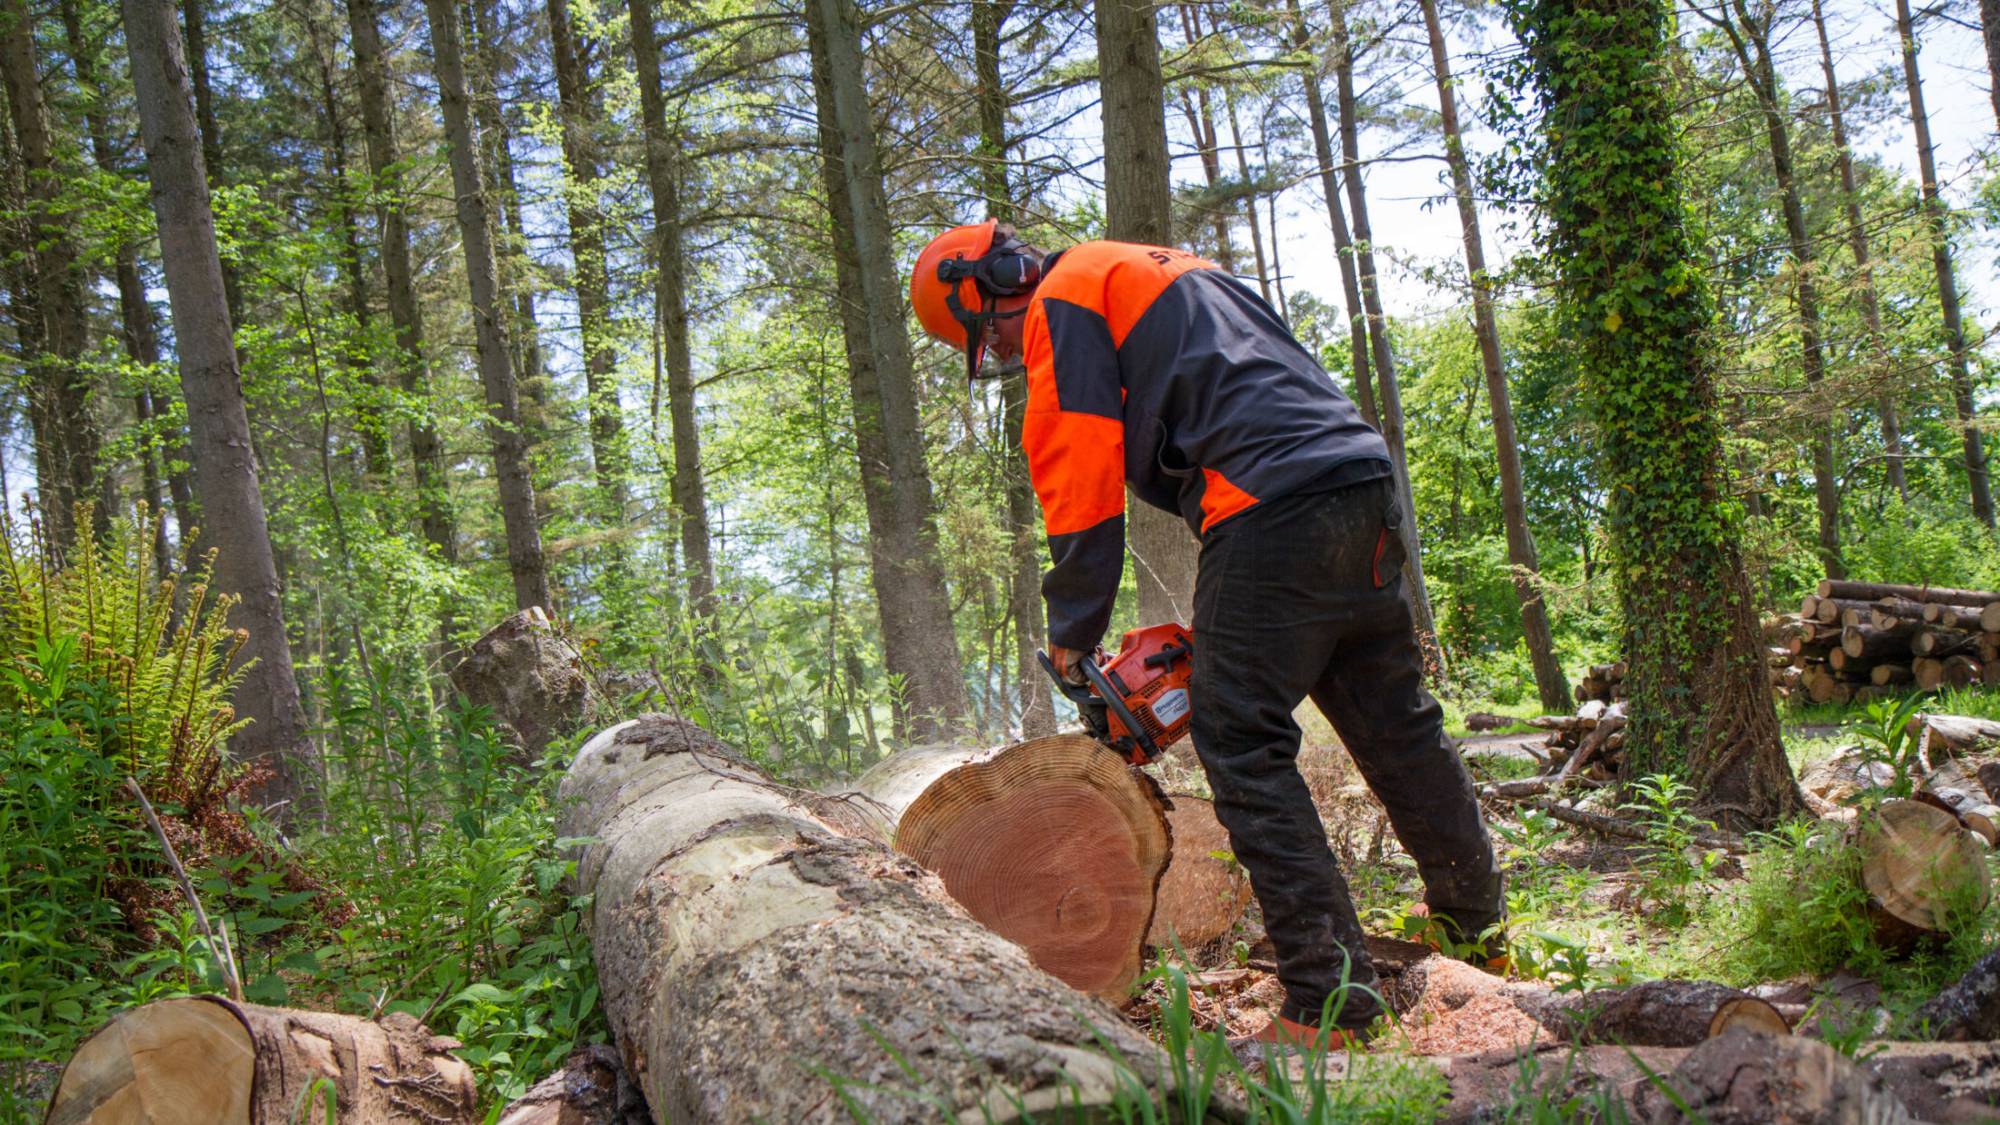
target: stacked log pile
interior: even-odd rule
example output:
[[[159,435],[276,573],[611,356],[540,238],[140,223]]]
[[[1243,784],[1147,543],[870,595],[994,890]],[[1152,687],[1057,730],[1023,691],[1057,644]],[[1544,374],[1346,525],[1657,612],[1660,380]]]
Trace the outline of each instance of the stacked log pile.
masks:
[[[1951,687],[2000,684],[2000,592],[1828,580],[1803,600],[1799,615],[1766,625],[1773,658],[1779,691],[1818,703],[1859,701]]]
[[[1546,789],[1558,788],[1575,777],[1601,783],[1616,775],[1625,742],[1625,701],[1609,703],[1599,699],[1591,699],[1584,702],[1574,715],[1538,717],[1528,720],[1530,725],[1550,732],[1544,744],[1548,759],[1549,776],[1529,780],[1544,783]]]
[[[1616,702],[1625,698],[1626,661],[1619,661],[1614,663],[1591,665],[1584,677],[1573,688],[1573,696],[1579,704],[1595,701],[1607,704]]]

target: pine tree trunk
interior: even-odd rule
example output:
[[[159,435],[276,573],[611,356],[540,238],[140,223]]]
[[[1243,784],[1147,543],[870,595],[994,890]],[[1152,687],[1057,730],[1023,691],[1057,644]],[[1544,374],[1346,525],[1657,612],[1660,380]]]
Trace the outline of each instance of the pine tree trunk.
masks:
[[[1002,377],[1000,386],[1010,565],[1007,593],[1013,629],[1022,737],[1031,738],[1055,733],[1052,688],[1038,663],[1046,628],[1039,590],[1041,523],[1022,448],[1022,431],[1026,399],[1025,374],[1011,371]],[[972,23],[982,158],[980,181],[992,217],[1011,223],[1015,216],[1008,160],[1010,149],[1007,132],[1009,97],[1000,72],[1001,41],[1014,0],[974,0]]]
[[[1763,118],[1788,237],[1804,379],[1807,389],[1806,410],[1814,470],[1820,563],[1829,577],[1840,578],[1845,576],[1840,547],[1840,498],[1833,443],[1833,426],[1821,388],[1826,375],[1813,246],[1796,177],[1790,134],[1770,53],[1770,25],[1757,23],[1742,0],[1732,0],[1736,18],[1722,17],[1718,23],[1731,42]]]
[[[1625,619],[1630,705],[1622,772],[1627,779],[1663,771],[1681,777],[1694,789],[1694,809],[1732,831],[1768,827],[1804,807],[1780,740],[1769,675],[1733,520],[1720,519],[1725,470],[1709,339],[1716,316],[1689,227],[1668,77],[1669,14],[1665,3],[1622,0],[1544,0],[1513,11],[1547,123],[1540,196],[1550,222],[1544,250],[1556,269],[1559,324],[1573,341],[1582,392],[1600,422],[1602,476],[1610,496],[1608,528]]]
[[[713,620],[715,579],[697,415],[686,290],[683,205],[680,196],[680,173],[676,165],[677,137],[668,131],[663,81],[652,0],[630,0],[630,15],[646,149],[646,164],[654,214],[655,297],[662,334],[673,457],[670,492],[677,519],[689,604],[704,622]]]
[[[1940,197],[1934,157],[1917,58],[1918,49],[1908,0],[1897,0],[1897,30],[1902,46],[1902,60],[1920,166],[1922,200],[1931,235],[1933,264],[1938,290],[1954,402],[1962,443],[1971,504],[1975,518],[1990,528],[1997,523],[1986,458],[1976,420],[1976,402],[1943,202]]]
[[[1836,162],[1840,174],[1843,205],[1849,229],[1849,241],[1860,283],[1856,296],[1867,332],[1872,381],[1879,389],[1877,401],[1886,465],[1886,479],[1904,502],[1909,499],[1894,389],[1900,378],[1891,359],[1881,318],[1871,257],[1870,239],[1862,216],[1851,149],[1846,131],[1843,98],[1833,61],[1827,29],[1819,0],[1812,0],[1812,14],[1819,44]]]
[[[1342,176],[1350,209],[1360,292],[1367,325],[1379,400],[1380,430],[1390,451],[1404,516],[1400,530],[1406,548],[1406,567],[1414,627],[1427,664],[1426,677],[1436,682],[1446,674],[1445,657],[1439,642],[1422,563],[1419,532],[1408,469],[1404,419],[1387,322],[1379,290],[1365,191],[1360,171],[1358,105],[1354,87],[1354,54],[1346,17],[1347,0],[1330,0],[1333,21],[1339,128],[1343,157]]]
[[[809,0],[807,11],[817,109],[827,178],[855,414],[855,434],[870,525],[871,570],[881,618],[885,662],[892,674],[901,676],[907,693],[898,710],[912,739],[924,742],[946,737],[963,723],[967,703],[949,598],[939,561],[932,489],[924,452],[913,359],[903,314],[904,290],[897,272],[873,113],[867,97],[858,14],[848,0]]]
[[[88,311],[83,274],[62,201],[64,178],[39,77],[41,69],[34,37],[34,14],[26,0],[9,0],[0,7],[0,73],[4,78],[24,190],[35,303],[29,315],[39,319],[35,354],[23,347],[31,418],[35,427],[39,506],[51,539],[62,547],[73,540],[75,505],[97,499],[100,436],[91,411],[91,380],[80,361],[87,346]],[[111,513],[100,502],[94,516],[100,530],[107,527]]]
[[[1095,6],[1105,162],[1105,206],[1107,238],[1161,246],[1172,243],[1170,169],[1155,7],[1149,0],[1108,0]],[[1134,499],[1128,503],[1128,543],[1139,593],[1138,615],[1144,624],[1191,619],[1198,545],[1181,518]]]
[[[563,153],[566,170],[566,197],[587,396],[588,426],[596,478],[605,516],[615,526],[623,524],[628,469],[618,391],[604,217],[600,200],[600,173],[596,132],[600,114],[590,72],[591,43],[580,35],[570,16],[567,0],[547,0],[552,54],[557,81]]]
[[[1491,276],[1487,272],[1471,172],[1462,142],[1448,52],[1435,0],[1419,0],[1429,39],[1440,103],[1446,153],[1452,176],[1472,294],[1475,326],[1494,428],[1509,559],[1524,632],[1543,709],[1556,714],[1569,708],[1570,689],[1555,651],[1546,607],[1538,585],[1539,569],[1535,543],[1527,521],[1521,465],[1493,301]]]
[[[2000,122],[2000,0],[1981,0],[1980,5],[1982,31],[1989,70],[1990,94],[1997,122]]]
[[[497,278],[486,189],[481,172],[468,95],[458,14],[452,0],[425,0],[450,161],[458,227],[464,250],[476,337],[478,367],[488,413],[487,428],[494,455],[498,491],[516,607],[550,606],[550,591],[537,522],[532,472],[521,419]]]
[[[346,0],[369,166],[373,179],[388,307],[395,335],[398,386],[407,398],[421,402],[431,395],[421,303],[417,294],[403,184],[400,176],[387,64],[380,37],[378,0]],[[441,439],[424,410],[412,417],[408,433],[423,534],[440,560],[449,563],[457,560],[456,531],[446,477]],[[454,626],[448,609],[440,624],[447,638]]]
[[[203,520],[203,542],[218,548],[213,592],[239,597],[228,621],[247,632],[238,667],[248,666],[234,699],[239,715],[251,723],[230,741],[234,758],[273,771],[259,795],[267,801],[290,801],[286,814],[301,820],[317,815],[320,770],[315,747],[309,740],[291,660],[277,574],[243,400],[199,136],[171,0],[125,0],[124,21],[169,297]]]
[[[1314,64],[1302,77],[1309,122],[1322,190],[1335,243],[1340,268],[1344,310],[1348,326],[1352,382],[1357,405],[1370,425],[1379,426],[1369,358],[1368,330],[1359,289],[1353,241],[1340,198],[1337,170],[1321,83],[1322,76],[1315,51]],[[1298,0],[1288,0],[1292,22],[1294,49],[1304,52],[1312,49],[1311,36]]]
[[[1225,89],[1224,100],[1239,177],[1242,185],[1246,224],[1250,232],[1254,262],[1260,294],[1267,305],[1274,305],[1270,277],[1264,246],[1263,235],[1254,193],[1250,188],[1252,180],[1236,104],[1234,96]]]

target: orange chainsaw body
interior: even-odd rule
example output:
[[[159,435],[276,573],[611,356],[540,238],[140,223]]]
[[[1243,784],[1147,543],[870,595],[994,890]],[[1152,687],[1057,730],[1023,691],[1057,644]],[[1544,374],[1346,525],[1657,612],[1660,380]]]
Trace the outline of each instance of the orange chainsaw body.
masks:
[[[1154,760],[1166,747],[1186,736],[1191,724],[1192,634],[1180,624],[1168,623],[1129,631],[1122,636],[1116,655],[1098,657],[1090,676],[1093,690],[1106,701],[1104,741],[1136,765]]]

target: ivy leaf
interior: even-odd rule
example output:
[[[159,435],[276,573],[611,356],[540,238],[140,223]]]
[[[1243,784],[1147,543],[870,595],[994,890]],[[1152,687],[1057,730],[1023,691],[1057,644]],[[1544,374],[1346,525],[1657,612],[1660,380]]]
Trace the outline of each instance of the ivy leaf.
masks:
[[[1605,316],[1602,322],[1604,329],[1609,333],[1615,334],[1622,327],[1623,319],[1619,312],[1615,310]]]

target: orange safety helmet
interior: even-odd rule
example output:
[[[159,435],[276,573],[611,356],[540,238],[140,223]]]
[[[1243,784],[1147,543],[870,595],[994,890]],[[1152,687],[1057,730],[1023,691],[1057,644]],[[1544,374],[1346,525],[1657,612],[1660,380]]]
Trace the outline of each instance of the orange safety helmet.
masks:
[[[982,223],[955,227],[935,237],[919,255],[911,276],[911,301],[920,323],[932,336],[966,352],[968,378],[976,378],[983,355],[983,327],[988,321],[1022,315],[1025,309],[1004,313],[994,311],[998,299],[1030,293],[1041,278],[1041,256],[1019,241],[1012,226],[991,219]]]

